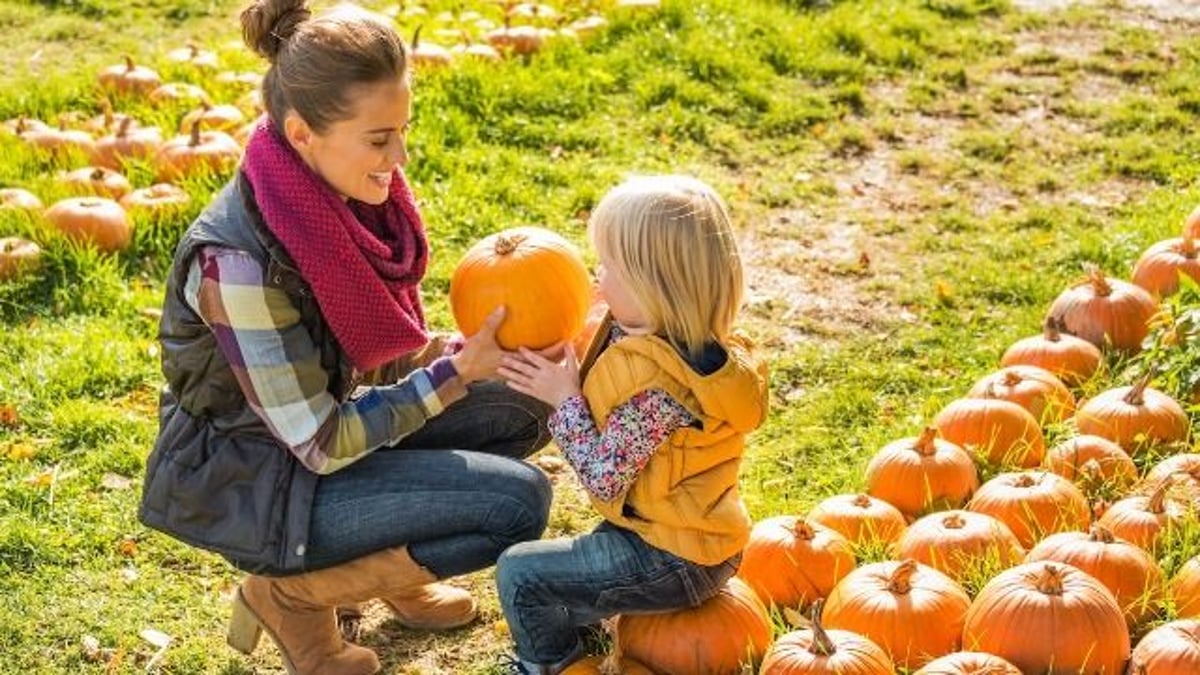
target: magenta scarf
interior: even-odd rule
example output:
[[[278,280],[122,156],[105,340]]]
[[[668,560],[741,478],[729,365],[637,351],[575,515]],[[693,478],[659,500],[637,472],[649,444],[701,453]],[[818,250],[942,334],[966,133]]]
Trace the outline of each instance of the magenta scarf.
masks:
[[[279,240],[314,293],[323,316],[351,363],[360,371],[370,371],[428,342],[418,288],[428,261],[428,241],[411,189],[400,171],[393,178],[387,202],[377,206],[344,199],[308,167],[265,117],[250,136],[241,168],[253,188],[257,204],[270,232]]]

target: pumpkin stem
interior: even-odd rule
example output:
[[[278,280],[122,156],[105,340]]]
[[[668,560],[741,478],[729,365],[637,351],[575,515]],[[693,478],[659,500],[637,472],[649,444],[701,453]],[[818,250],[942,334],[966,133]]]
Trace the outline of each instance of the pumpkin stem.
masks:
[[[910,559],[905,559],[897,566],[891,575],[888,586],[888,590],[894,594],[903,595],[907,594],[911,591],[912,585],[911,581],[918,568],[917,561]]]
[[[870,496],[864,493],[858,493],[851,502],[853,506],[866,509],[871,507],[872,503]]]
[[[1003,379],[1001,383],[1005,386],[1009,387],[1013,387],[1021,383],[1023,380],[1022,376],[1018,373],[1012,370],[1005,371]]]
[[[1144,405],[1144,392],[1150,381],[1152,373],[1147,373],[1135,383],[1128,393],[1124,396],[1122,400],[1129,405],[1139,407]]]
[[[960,514],[954,513],[943,518],[942,525],[946,528],[956,530],[963,529],[966,525],[966,521]]]
[[[1018,475],[1012,483],[1013,487],[1028,488],[1037,484],[1038,482],[1030,473],[1025,472]]]
[[[1197,256],[1197,250],[1194,238],[1190,232],[1184,234],[1179,250],[1182,256],[1188,259],[1195,259]]]
[[[1103,482],[1103,475],[1101,466],[1097,459],[1093,458],[1086,461],[1078,470],[1079,475],[1089,484],[1097,484]]]
[[[415,51],[418,47],[420,38],[420,34],[422,30],[424,24],[420,24],[414,29],[413,35],[410,46],[412,51]]]
[[[116,136],[119,138],[124,138],[127,136],[133,122],[133,118],[129,116],[125,116],[122,120],[117,130]],[[106,118],[106,125],[111,125],[111,111]]]
[[[1108,297],[1112,292],[1112,288],[1102,270],[1095,263],[1088,263],[1085,267],[1085,271],[1088,277],[1087,281],[1091,284],[1095,295],[1099,297]]]
[[[1061,334],[1059,328],[1059,320],[1052,315],[1047,315],[1043,327],[1043,339],[1049,342],[1059,342],[1061,339]]]
[[[930,457],[936,454],[937,447],[935,442],[939,432],[938,428],[933,426],[926,426],[913,444],[913,449],[921,455],[925,457]]]
[[[1164,478],[1156,485],[1147,502],[1146,511],[1156,515],[1165,513],[1165,502],[1167,493],[1172,485],[1175,483],[1175,476],[1172,474]]]
[[[513,253],[524,239],[522,235],[498,235],[494,245],[494,252],[501,257]]]
[[[127,54],[122,56],[126,67],[126,73],[130,73],[134,71],[136,67],[133,57]]]
[[[797,519],[791,531],[797,540],[806,541],[810,541],[815,538],[815,531],[811,524],[804,518],[797,518]]]
[[[810,617],[813,635],[813,639],[808,652],[818,656],[828,657],[834,655],[837,651],[836,646],[824,628],[821,621],[821,614],[823,607],[824,599],[818,599],[811,608]]]
[[[1113,544],[1115,540],[1113,533],[1105,526],[1097,523],[1092,525],[1089,532],[1089,541],[1107,544]]]
[[[201,128],[202,120],[198,118],[192,125],[190,133],[188,146],[194,148],[201,145]]]
[[[1037,589],[1044,594],[1049,595],[1062,595],[1063,591],[1063,585],[1062,572],[1058,566],[1053,564],[1047,563],[1038,577],[1035,585]]]
[[[105,169],[98,167],[91,172],[89,179],[92,181],[103,181],[106,175]]]

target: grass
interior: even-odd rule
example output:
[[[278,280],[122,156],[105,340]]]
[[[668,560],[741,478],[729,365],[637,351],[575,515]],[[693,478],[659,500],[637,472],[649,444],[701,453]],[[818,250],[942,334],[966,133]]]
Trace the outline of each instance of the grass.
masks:
[[[538,222],[581,242],[587,213],[607,188],[631,172],[689,171],[714,184],[732,204],[751,274],[744,325],[762,345],[772,364],[773,413],[751,440],[742,488],[755,518],[802,513],[832,494],[860,491],[869,456],[892,440],[911,435],[997,363],[1007,344],[1038,331],[1045,308],[1089,261],[1122,279],[1145,246],[1176,233],[1199,198],[1200,142],[1190,132],[1200,115],[1200,47],[1185,26],[1101,4],[1046,14],[1019,12],[1000,0],[668,1],[660,12],[608,12],[612,25],[589,42],[558,42],[539,55],[495,65],[466,63],[417,75],[410,176],[422,201],[435,251],[424,296],[434,326],[451,328],[445,293],[457,257],[479,237],[507,226]],[[185,182],[193,203],[176,219],[137,221],[134,246],[116,257],[73,246],[25,214],[0,210],[0,235],[32,236],[47,248],[41,269],[0,288],[0,672],[131,672],[143,670],[158,648],[138,634],[151,627],[174,638],[158,667],[172,673],[241,673],[280,667],[271,648],[245,660],[224,646],[221,632],[237,575],[221,560],[145,530],[135,519],[141,471],[156,429],[155,404],[161,382],[154,339],[168,255],[178,235],[225,177],[210,176]],[[234,0],[0,0],[0,24],[8,40],[0,61],[0,121],[24,115],[68,123],[101,112],[94,74],[127,53],[171,79],[201,84],[222,101],[236,101],[242,91],[165,59],[165,52],[196,38],[233,71],[262,69],[258,59],[237,46]],[[487,572],[466,580],[483,601],[483,621],[445,636],[414,634],[369,615],[366,643],[379,650],[390,672],[486,674],[508,646]],[[28,188],[48,203],[66,195],[53,173],[82,164],[81,156],[53,159],[0,130],[0,186]],[[1159,386],[1182,398],[1197,381],[1195,342],[1158,339],[1150,352],[1161,357]],[[594,522],[570,477],[559,475],[550,535],[580,532]],[[188,106],[159,107],[119,98],[115,106],[173,133]],[[1077,392],[1083,397],[1129,381],[1148,363],[1115,361]],[[1195,536],[1170,538],[1159,558],[1170,572],[1197,553]],[[1191,336],[1200,300],[1187,294],[1173,315]],[[493,3],[444,1],[431,10],[471,8],[496,15]],[[150,166],[134,164],[125,173],[137,187],[150,184]],[[1048,446],[1070,429],[1050,428]]]

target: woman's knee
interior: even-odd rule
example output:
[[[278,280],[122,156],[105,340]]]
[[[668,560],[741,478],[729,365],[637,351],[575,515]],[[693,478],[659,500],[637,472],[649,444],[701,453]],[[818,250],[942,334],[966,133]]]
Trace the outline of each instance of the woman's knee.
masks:
[[[540,539],[548,524],[553,493],[551,484],[543,472],[532,466],[522,462],[516,482],[510,486],[513,490],[511,494],[517,498],[522,505],[523,516],[517,529],[513,533],[514,541],[519,542]]]

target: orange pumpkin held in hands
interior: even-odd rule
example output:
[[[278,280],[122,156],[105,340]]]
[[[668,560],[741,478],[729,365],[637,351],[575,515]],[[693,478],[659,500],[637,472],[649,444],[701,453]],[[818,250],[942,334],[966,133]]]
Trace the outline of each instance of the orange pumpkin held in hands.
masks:
[[[36,269],[40,264],[41,249],[36,243],[19,237],[0,238],[0,281],[7,281],[18,277],[25,273]]]
[[[502,347],[509,350],[524,347],[536,350],[574,339],[582,329],[590,306],[592,287],[583,258],[576,247],[560,235],[544,228],[527,226],[508,229],[486,237],[468,250],[451,277],[449,300],[455,321],[462,334],[469,336],[477,332],[487,317],[499,306],[506,306],[506,315],[497,333],[497,340]]]
[[[130,244],[132,237],[132,229],[124,209],[115,201],[106,198],[94,197],[61,199],[46,210],[44,217],[59,231],[68,238],[78,242],[94,244],[100,251],[111,252],[122,250]]]
[[[1061,322],[1053,316],[1047,316],[1042,334],[1021,339],[1008,348],[1001,358],[1001,365],[1005,367],[1020,365],[1026,365],[1044,368],[1059,377],[1066,386],[1077,386],[1090,378],[1099,369],[1103,358],[1099,348],[1084,339],[1062,332]]]

